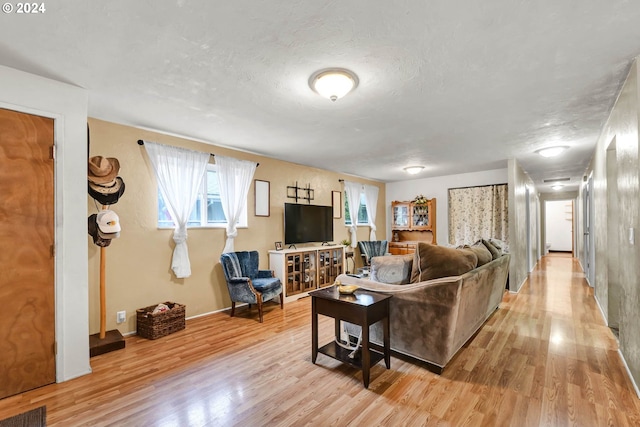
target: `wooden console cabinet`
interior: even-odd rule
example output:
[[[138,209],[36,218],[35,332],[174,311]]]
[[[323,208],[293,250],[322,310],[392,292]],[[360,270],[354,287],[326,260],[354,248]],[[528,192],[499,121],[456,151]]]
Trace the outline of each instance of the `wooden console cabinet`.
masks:
[[[417,204],[411,201],[392,201],[392,222],[391,226],[392,234],[392,239],[389,243],[389,252],[394,255],[400,255],[414,253],[418,242],[424,242],[437,244],[436,233],[436,198],[427,199],[427,204]]]
[[[345,260],[345,247],[341,245],[308,248],[276,250],[269,250],[269,267],[282,282],[286,303],[307,295],[311,291],[332,285],[338,275],[344,272]]]

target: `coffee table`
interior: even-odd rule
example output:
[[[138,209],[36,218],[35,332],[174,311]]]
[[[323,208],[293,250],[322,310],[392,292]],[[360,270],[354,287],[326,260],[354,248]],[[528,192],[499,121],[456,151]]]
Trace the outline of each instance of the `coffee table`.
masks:
[[[389,307],[390,295],[358,290],[352,295],[339,294],[336,285],[308,293],[312,299],[312,363],[316,364],[317,354],[321,353],[354,367],[362,370],[364,387],[368,388],[370,380],[370,368],[383,359],[388,370],[390,366],[390,344]],[[348,356],[351,351],[340,346],[334,340],[318,349],[318,314],[334,318],[336,338],[340,336],[340,321],[345,321],[362,326],[362,349],[353,359]],[[379,321],[383,321],[383,347],[369,341],[369,326]]]

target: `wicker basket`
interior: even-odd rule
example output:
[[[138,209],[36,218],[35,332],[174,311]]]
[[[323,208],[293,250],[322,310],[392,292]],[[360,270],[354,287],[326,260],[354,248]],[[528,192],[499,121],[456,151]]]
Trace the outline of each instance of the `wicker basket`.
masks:
[[[165,336],[183,329],[185,329],[185,305],[171,302],[164,302],[170,308],[168,311],[151,314],[157,305],[155,305],[136,310],[137,318],[137,334],[148,339],[156,339]]]

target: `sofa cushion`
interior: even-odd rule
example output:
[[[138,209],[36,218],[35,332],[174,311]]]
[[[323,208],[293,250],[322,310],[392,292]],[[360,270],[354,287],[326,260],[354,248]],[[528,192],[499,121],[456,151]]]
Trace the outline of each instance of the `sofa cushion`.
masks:
[[[468,249],[475,253],[478,259],[477,267],[484,265],[492,261],[493,259],[491,252],[487,248],[482,242],[478,242],[472,246],[464,246]]]
[[[461,275],[476,268],[478,260],[477,255],[469,249],[462,249],[448,248],[421,242],[417,245],[412,268],[411,283],[415,283],[438,278]]]
[[[371,258],[371,279],[378,282],[398,285],[410,283],[414,254],[402,255],[380,256]]]
[[[500,251],[492,244],[488,241],[486,239],[482,239],[481,241],[491,253],[492,257],[494,260],[500,257],[501,255]]]
[[[507,243],[501,240],[492,238],[489,238],[488,241],[502,254],[510,253],[509,252],[509,247]]]

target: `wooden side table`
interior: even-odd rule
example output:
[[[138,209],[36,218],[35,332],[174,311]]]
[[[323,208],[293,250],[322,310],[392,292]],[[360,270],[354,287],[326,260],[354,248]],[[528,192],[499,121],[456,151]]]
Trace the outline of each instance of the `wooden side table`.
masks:
[[[316,364],[317,354],[321,353],[354,367],[362,370],[364,387],[368,388],[370,380],[370,368],[384,358],[387,370],[390,366],[390,339],[389,316],[389,302],[392,296],[378,293],[358,290],[352,295],[339,294],[336,285],[309,293],[312,299],[312,362]],[[353,358],[348,357],[351,351],[339,346],[334,340],[318,349],[318,314],[335,318],[335,336],[340,337],[340,320],[360,325],[362,329],[362,347],[360,353]],[[379,321],[383,321],[383,347],[369,342],[369,326]]]

